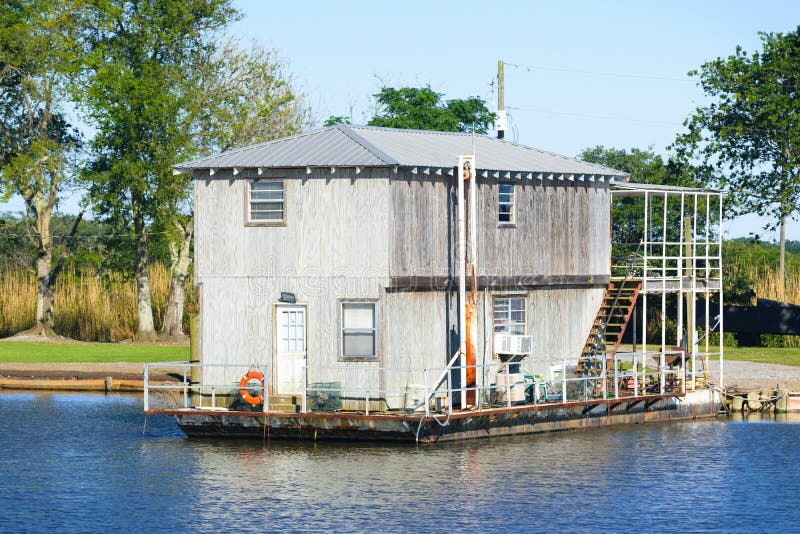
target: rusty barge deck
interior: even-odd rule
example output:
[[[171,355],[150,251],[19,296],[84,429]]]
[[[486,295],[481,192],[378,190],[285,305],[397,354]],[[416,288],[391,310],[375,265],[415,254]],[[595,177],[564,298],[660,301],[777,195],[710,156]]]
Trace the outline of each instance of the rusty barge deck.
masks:
[[[457,410],[449,414],[430,415],[410,413],[316,412],[294,413],[231,411],[223,409],[193,408],[148,410],[145,414],[173,416],[182,430],[190,437],[319,440],[381,441],[433,443],[446,441],[591,428],[614,425],[704,418],[713,417],[719,412],[721,401],[719,393],[712,389],[699,389],[685,393],[636,396],[557,403],[528,404],[508,407],[495,407],[478,410]]]

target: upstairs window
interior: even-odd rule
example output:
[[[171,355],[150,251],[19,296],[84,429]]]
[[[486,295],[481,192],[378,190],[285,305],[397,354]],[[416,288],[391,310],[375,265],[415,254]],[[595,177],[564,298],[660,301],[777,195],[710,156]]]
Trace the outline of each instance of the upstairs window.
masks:
[[[341,355],[343,359],[375,359],[377,355],[376,328],[376,302],[353,302],[343,301],[341,305]]]
[[[510,225],[516,223],[515,214],[515,184],[499,184],[498,207],[498,224],[503,225]]]
[[[280,224],[285,222],[285,211],[284,182],[281,180],[270,180],[268,181],[254,181],[250,183],[248,205],[249,213],[248,222],[252,223],[269,224]]]
[[[499,334],[522,335],[526,335],[526,301],[525,297],[499,297],[494,299],[494,332]]]

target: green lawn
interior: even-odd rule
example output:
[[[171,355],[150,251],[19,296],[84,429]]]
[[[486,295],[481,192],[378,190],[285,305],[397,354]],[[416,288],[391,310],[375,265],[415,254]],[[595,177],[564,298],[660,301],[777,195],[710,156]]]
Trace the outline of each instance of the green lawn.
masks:
[[[139,363],[184,361],[189,358],[189,345],[164,345],[97,343],[63,343],[35,342],[20,342],[2,341],[0,345],[0,362],[47,363],[114,363],[118,362]]]
[[[727,348],[724,349],[724,356],[726,360],[743,360],[764,363],[770,363],[796,366],[800,366],[800,349],[775,348],[755,347],[747,347]]]
[[[796,366],[800,366],[800,349],[775,348],[757,347],[724,347],[724,355],[726,360],[739,361],[749,361],[761,363],[769,363]],[[656,351],[660,350],[660,345],[648,344],[647,351]],[[619,350],[631,350],[631,345],[621,345]],[[711,352],[717,349],[710,347]],[[701,345],[701,351],[705,347]],[[717,359],[715,356],[711,359]]]

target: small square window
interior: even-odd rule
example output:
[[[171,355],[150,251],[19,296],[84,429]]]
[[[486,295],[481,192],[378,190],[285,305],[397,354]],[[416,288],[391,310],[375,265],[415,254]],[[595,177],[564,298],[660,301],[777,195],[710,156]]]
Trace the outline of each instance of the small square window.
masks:
[[[376,302],[341,302],[341,355],[343,359],[373,359],[377,357],[376,314]]]
[[[515,184],[499,184],[498,205],[498,224],[513,224],[516,222],[515,213]]]
[[[500,297],[494,299],[494,333],[516,335],[525,335],[526,331],[526,301],[525,297]]]
[[[254,181],[250,183],[248,209],[248,222],[254,223],[271,224],[277,224],[285,222],[285,211],[284,182],[280,180],[272,180],[268,181]]]

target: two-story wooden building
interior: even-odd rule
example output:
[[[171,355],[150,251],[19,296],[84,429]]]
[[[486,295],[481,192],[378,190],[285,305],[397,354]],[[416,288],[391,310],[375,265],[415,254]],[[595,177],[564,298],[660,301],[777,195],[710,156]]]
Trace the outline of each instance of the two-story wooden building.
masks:
[[[477,364],[494,360],[493,337],[505,333],[531,336],[531,356],[579,358],[610,278],[610,184],[627,179],[620,171],[481,135],[340,125],[199,159],[176,166],[177,171],[193,172],[195,187],[195,279],[200,291],[200,351],[204,364],[261,364],[268,369],[273,393],[299,393],[303,383],[359,381],[381,392],[396,391],[423,380],[418,374],[388,370],[442,368],[458,348],[456,170],[458,154],[474,154],[476,167],[475,260],[477,267]],[[208,368],[202,380],[219,383],[239,379]]]

